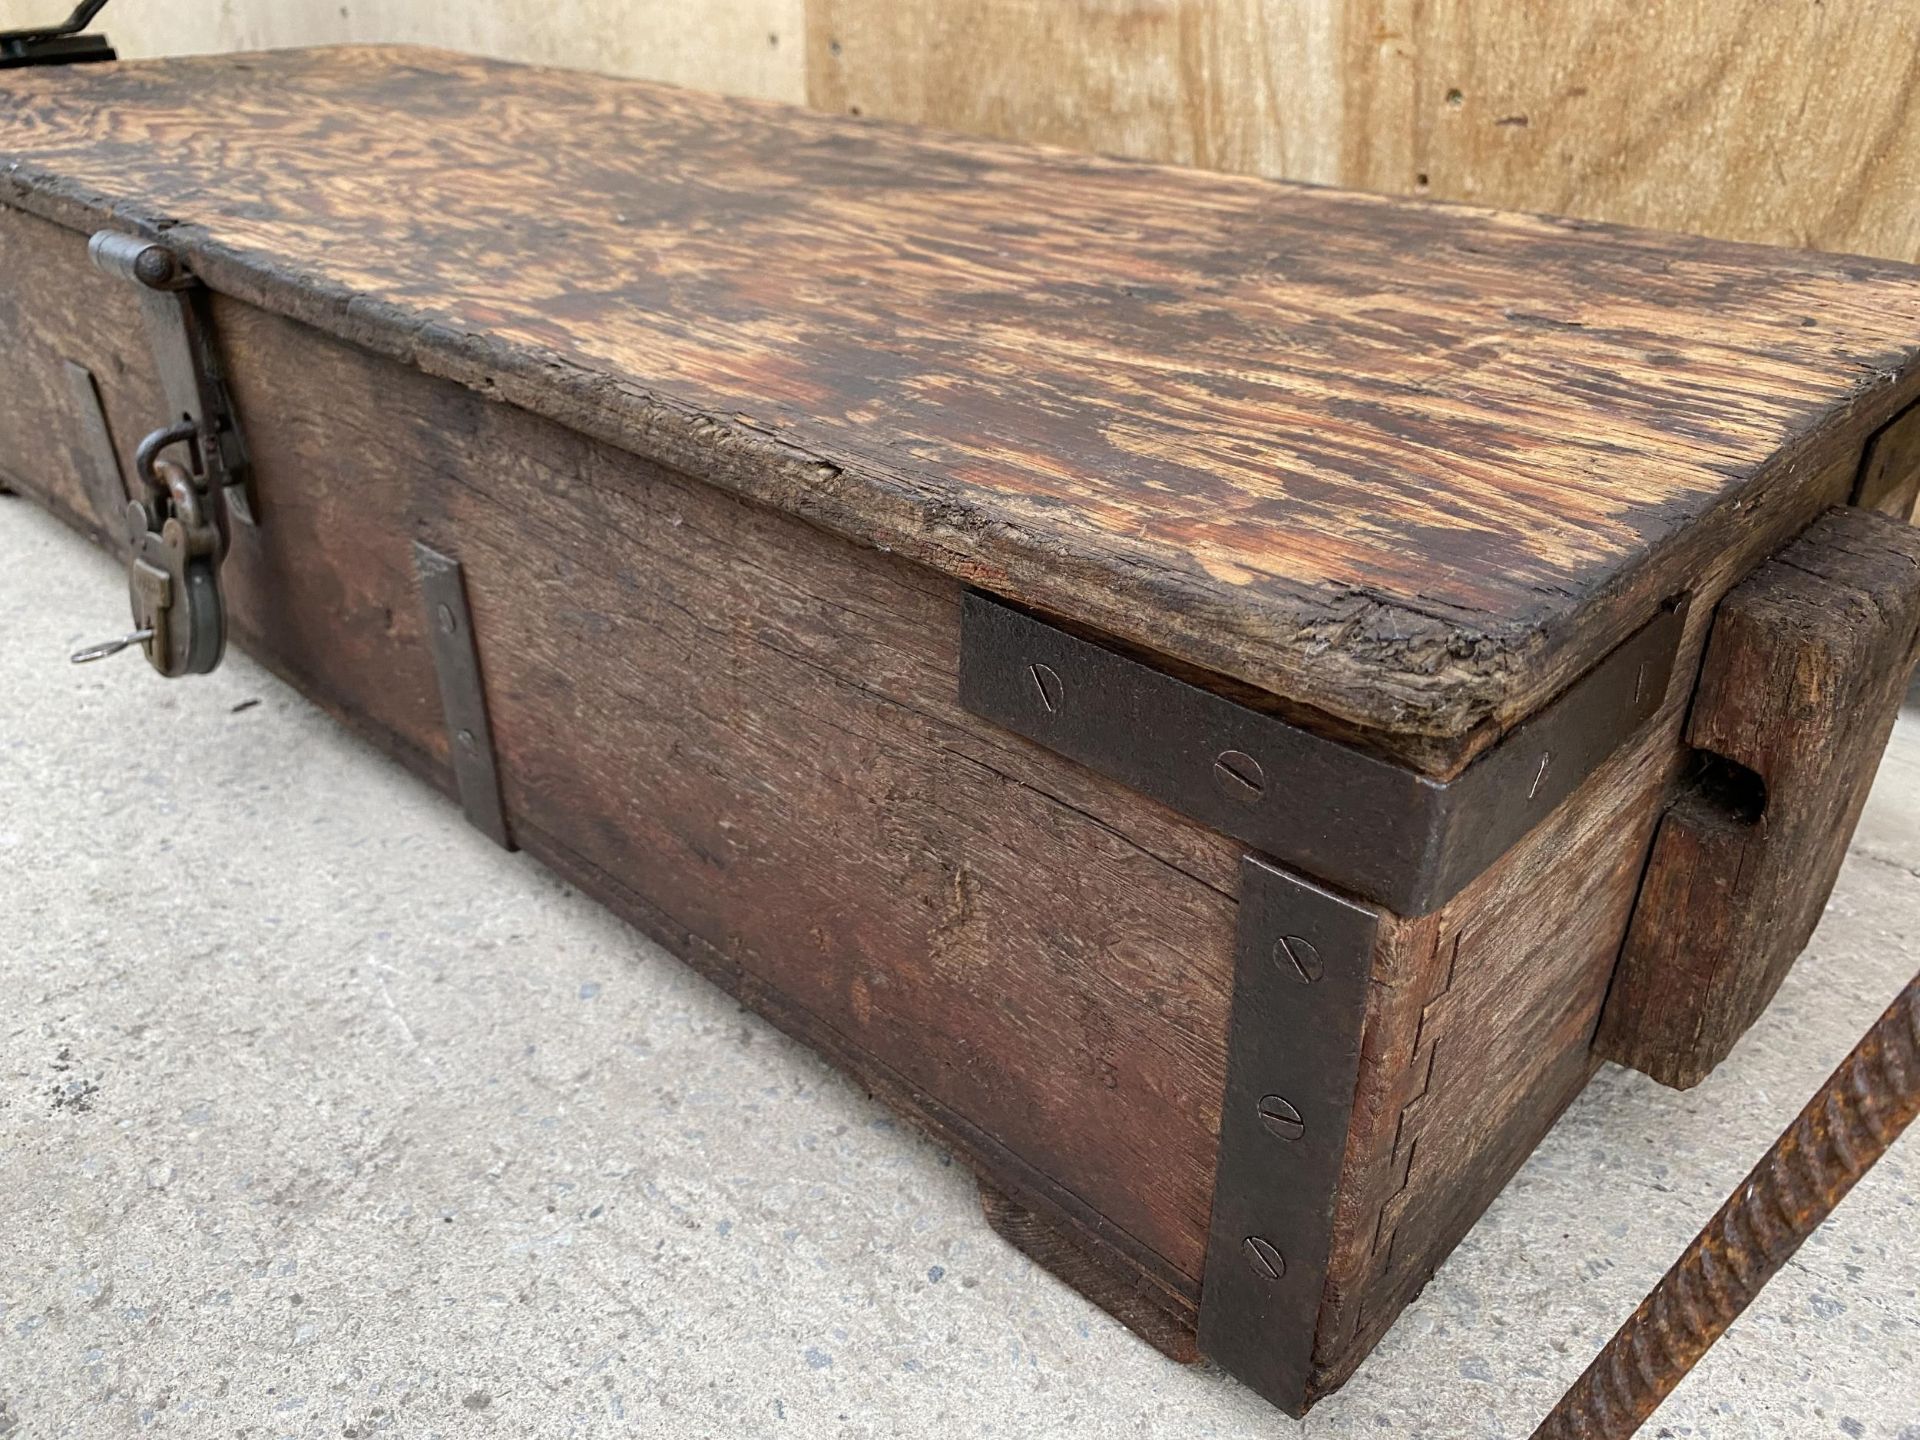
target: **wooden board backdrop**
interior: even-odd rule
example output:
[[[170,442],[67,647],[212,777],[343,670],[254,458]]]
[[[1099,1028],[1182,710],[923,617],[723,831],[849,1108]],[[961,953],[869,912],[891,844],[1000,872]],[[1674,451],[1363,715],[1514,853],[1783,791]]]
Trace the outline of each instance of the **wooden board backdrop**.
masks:
[[[815,106],[1171,162],[1909,260],[1920,253],[1920,0],[1112,0],[807,0],[807,95]]]
[[[194,0],[150,0],[108,8],[100,23],[128,56],[358,41],[407,41],[656,79],[994,135],[1178,163],[1908,260],[1920,256],[1920,0],[1014,0],[484,0],[432,7],[405,0],[256,0],[217,7]],[[65,10],[64,0],[40,0],[22,20]]]

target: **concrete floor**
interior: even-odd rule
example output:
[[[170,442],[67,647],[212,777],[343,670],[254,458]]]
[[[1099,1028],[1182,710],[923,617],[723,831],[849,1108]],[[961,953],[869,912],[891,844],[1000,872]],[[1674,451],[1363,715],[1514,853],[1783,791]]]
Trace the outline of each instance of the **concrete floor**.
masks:
[[[0,1038],[0,1436],[401,1436],[1523,1436],[1920,961],[1920,711],[1904,718],[1824,924],[1772,1011],[1710,1083],[1680,1096],[1618,1069],[1603,1072],[1353,1381],[1302,1424],[1284,1419],[1221,1374],[1167,1362],[991,1235],[964,1169],[792,1043],[525,859],[492,849],[444,801],[356,742],[242,657],[200,683],[162,683],[134,656],[79,670],[64,663],[68,646],[116,632],[125,616],[120,582],[108,563],[21,500],[0,499]],[[1648,1426],[1648,1436],[1920,1437],[1920,1151],[1909,1135]]]

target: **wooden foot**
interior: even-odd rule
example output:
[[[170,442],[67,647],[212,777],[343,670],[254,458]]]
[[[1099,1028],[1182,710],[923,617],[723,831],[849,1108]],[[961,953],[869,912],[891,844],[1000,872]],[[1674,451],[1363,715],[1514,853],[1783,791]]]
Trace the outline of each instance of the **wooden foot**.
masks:
[[[1158,1298],[1091,1257],[1053,1225],[983,1182],[980,1187],[982,1209],[991,1228],[1010,1244],[1110,1314],[1172,1360],[1191,1364],[1200,1361],[1193,1316],[1175,1316]]]

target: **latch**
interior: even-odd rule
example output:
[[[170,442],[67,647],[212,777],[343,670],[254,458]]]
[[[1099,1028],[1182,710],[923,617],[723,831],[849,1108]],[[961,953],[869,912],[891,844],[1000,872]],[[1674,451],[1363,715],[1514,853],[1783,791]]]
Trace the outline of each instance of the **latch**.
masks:
[[[250,468],[212,342],[204,292],[165,247],[136,236],[101,231],[90,240],[89,255],[100,270],[137,285],[169,417],[139,443],[135,458],[140,492],[127,506],[129,589],[133,628],[126,636],[75,651],[73,663],[87,663],[139,644],[157,672],[170,678],[213,671],[223,656],[227,626],[218,570],[229,549],[233,522],[255,524],[257,512],[248,489]]]

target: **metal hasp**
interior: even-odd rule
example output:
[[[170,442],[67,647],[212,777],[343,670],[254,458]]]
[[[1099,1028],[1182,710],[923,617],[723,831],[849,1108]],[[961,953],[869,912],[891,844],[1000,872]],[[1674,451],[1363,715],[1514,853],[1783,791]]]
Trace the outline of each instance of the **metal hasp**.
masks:
[[[100,660],[138,644],[153,668],[167,679],[211,672],[223,659],[227,630],[220,570],[231,544],[233,521],[255,519],[244,485],[248,468],[205,316],[203,293],[166,247],[140,237],[102,231],[89,239],[89,254],[98,269],[137,286],[168,410],[135,449],[136,494],[127,498],[92,375],[69,361],[66,374],[89,455],[89,490],[108,530],[124,525],[129,547],[128,574],[132,631],[117,639],[84,647],[71,656],[76,664]],[[118,491],[120,515],[112,514]]]
[[[460,563],[419,541],[413,547],[423,595],[427,630],[445,717],[452,765],[462,808],[469,822],[504,848],[516,850],[505,814],[472,621]]]
[[[0,32],[0,69],[34,66],[105,62],[118,58],[105,36],[80,34],[105,5],[108,0],[82,0],[65,20],[55,25]]]
[[[1275,1405],[1296,1416],[1305,1411],[1317,1321],[1331,1245],[1334,1206],[1359,1068],[1361,1040],[1379,913],[1287,873],[1258,856],[1243,856],[1227,1071],[1211,1219],[1199,1311],[1198,1340],[1202,1352]]]
[[[1684,598],[1669,605],[1559,696],[1448,782],[1435,780],[1184,681],[985,595],[969,592],[962,605],[959,693],[962,706],[1342,889],[1409,917],[1427,914],[1449,899],[1544,817],[1660,707],[1666,693],[1686,611]]]
[[[218,493],[227,513],[243,523],[258,524],[257,502],[251,487],[251,468],[224,377],[208,311],[208,294],[165,246],[138,236],[103,230],[90,237],[89,254],[97,269],[137,286],[152,353],[168,411],[162,425],[191,424],[195,464],[208,489]]]
[[[1535,1431],[1532,1440],[1623,1440],[1633,1435],[1832,1210],[1920,1113],[1920,975],[1916,975],[1822,1086]]]

